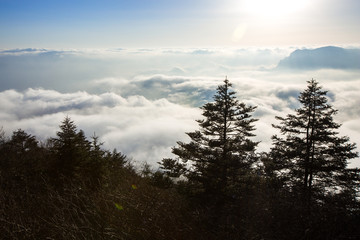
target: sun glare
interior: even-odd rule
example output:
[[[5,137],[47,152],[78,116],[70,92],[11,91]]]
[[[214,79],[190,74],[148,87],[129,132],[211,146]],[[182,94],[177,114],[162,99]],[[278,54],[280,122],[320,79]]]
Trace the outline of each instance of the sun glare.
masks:
[[[250,15],[258,17],[281,17],[287,15],[292,14],[305,8],[309,4],[310,0],[244,0],[243,5],[243,11]]]

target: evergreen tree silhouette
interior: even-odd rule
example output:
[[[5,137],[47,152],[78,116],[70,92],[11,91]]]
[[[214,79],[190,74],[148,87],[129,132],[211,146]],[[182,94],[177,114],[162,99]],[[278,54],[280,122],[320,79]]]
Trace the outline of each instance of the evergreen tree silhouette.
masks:
[[[333,117],[337,112],[328,102],[327,91],[323,91],[316,80],[312,79],[305,90],[300,93],[299,100],[302,106],[295,110],[295,114],[288,114],[285,118],[281,117],[275,117],[280,121],[280,125],[274,125],[274,127],[280,130],[282,136],[273,136],[273,146],[271,153],[278,174],[284,177],[286,185],[295,191],[299,192],[309,214],[310,214],[312,201],[322,201],[326,195],[333,195],[337,193],[343,193],[351,190],[354,194],[354,177],[353,170],[346,168],[349,161],[357,156],[355,144],[349,142],[349,137],[338,137],[338,130],[341,125],[335,122]]]

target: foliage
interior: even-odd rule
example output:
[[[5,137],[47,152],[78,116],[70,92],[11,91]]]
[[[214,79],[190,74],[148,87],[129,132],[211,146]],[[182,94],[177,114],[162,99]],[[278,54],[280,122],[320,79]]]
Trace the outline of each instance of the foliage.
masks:
[[[133,166],[127,156],[115,149],[111,151],[102,148],[102,144],[95,134],[89,140],[68,116],[62,121],[56,136],[43,143],[21,129],[15,130],[9,138],[0,128],[0,231],[2,239],[270,239],[357,239],[360,235],[358,224],[360,220],[359,192],[360,178],[359,169],[349,169],[346,162],[357,156],[354,146],[347,137],[339,137],[337,131],[341,124],[334,123],[333,116],[336,112],[328,102],[325,94],[314,80],[308,82],[308,87],[298,96],[302,107],[283,118],[277,117],[281,122],[276,127],[282,136],[273,136],[274,145],[270,152],[255,153],[257,142],[252,141],[255,120],[251,115],[255,108],[239,102],[236,98],[229,81],[225,80],[224,84],[219,86],[213,102],[203,105],[203,119],[198,121],[200,130],[188,133],[190,143],[180,142],[172,149],[177,158],[167,158],[162,160],[160,169],[155,171],[145,162],[141,170]]]
[[[238,202],[244,201],[250,197],[252,191],[253,181],[255,181],[254,170],[254,164],[257,160],[255,153],[255,149],[258,143],[249,138],[254,136],[253,132],[255,129],[253,124],[256,120],[251,115],[255,108],[238,101],[235,95],[236,93],[230,89],[233,85],[226,79],[223,85],[218,86],[216,94],[214,96],[214,102],[207,103],[202,107],[204,119],[197,120],[200,130],[187,133],[191,140],[190,143],[178,142],[178,146],[174,147],[172,152],[179,158],[173,159],[162,159],[161,166],[167,176],[175,178],[185,178],[184,186],[188,194],[193,197],[194,202],[198,201],[202,209],[207,208],[203,213],[209,228],[213,231],[217,231],[216,235],[221,236],[221,232],[228,233],[234,231],[229,229],[224,223],[225,219],[233,228],[238,227],[238,213],[242,212],[243,208],[238,208]],[[237,237],[235,234],[230,236]]]
[[[137,174],[125,155],[115,150],[111,151],[103,150],[97,136],[93,136],[91,141],[87,140],[83,131],[79,130],[70,118],[66,117],[62,123],[56,137],[51,139],[49,145],[39,144],[35,137],[19,129],[7,140],[4,136],[0,146],[0,230],[2,239],[185,239],[201,239],[196,231],[188,225],[192,222],[181,196],[172,190],[156,187],[155,182]],[[158,175],[156,182],[161,185]],[[173,203],[179,207],[173,209]]]
[[[201,130],[187,133],[191,140],[190,143],[178,142],[178,146],[173,148],[173,153],[178,156],[178,159],[165,159],[161,162],[162,168],[166,171],[168,176],[173,177],[185,176],[192,185],[196,186],[196,190],[216,197],[223,195],[233,195],[243,178],[251,171],[252,165],[256,159],[254,153],[257,143],[250,140],[249,137],[255,136],[251,133],[254,129],[253,123],[257,120],[250,117],[255,107],[247,106],[236,99],[235,92],[230,90],[231,84],[228,80],[225,80],[223,85],[219,86],[214,97],[214,102],[208,103],[202,107],[204,119],[198,121]]]
[[[284,188],[288,189],[297,203],[299,222],[303,230],[313,231],[321,221],[325,224],[333,221],[329,215],[339,215],[345,219],[348,214],[359,210],[357,197],[359,180],[359,169],[351,169],[347,168],[348,161],[356,157],[355,144],[349,142],[349,137],[339,137],[337,130],[341,125],[334,122],[333,117],[337,112],[328,102],[327,92],[322,90],[317,81],[311,80],[305,90],[299,94],[299,102],[303,105],[295,110],[295,114],[289,114],[285,117],[277,117],[281,124],[273,126],[280,130],[281,136],[273,136],[274,145],[265,164],[268,173],[282,182]],[[326,215],[327,220],[323,221]]]
[[[295,189],[299,185],[309,201],[313,197],[317,198],[317,194],[323,194],[346,191],[349,184],[354,185],[349,181],[342,181],[341,179],[351,180],[348,176],[352,170],[347,168],[347,164],[349,160],[356,157],[355,144],[349,143],[349,138],[345,137],[337,137],[337,130],[341,125],[334,122],[333,117],[337,112],[331,105],[327,103],[326,92],[321,90],[321,88],[315,80],[310,80],[307,89],[300,94],[299,100],[303,107],[295,110],[296,115],[290,114],[285,118],[277,117],[282,123],[273,127],[279,128],[284,138],[273,136],[274,146],[272,150],[272,155],[277,163],[277,168],[278,174],[287,174],[287,184]]]

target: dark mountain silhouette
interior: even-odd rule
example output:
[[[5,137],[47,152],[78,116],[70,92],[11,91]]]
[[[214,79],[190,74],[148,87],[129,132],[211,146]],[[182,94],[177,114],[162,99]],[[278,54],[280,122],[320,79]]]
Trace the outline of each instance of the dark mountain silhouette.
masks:
[[[279,69],[293,69],[306,70],[326,68],[339,69],[360,69],[360,49],[348,49],[337,47],[332,46],[323,47],[314,49],[298,49],[291,53],[289,57],[287,57],[280,61],[277,67]]]

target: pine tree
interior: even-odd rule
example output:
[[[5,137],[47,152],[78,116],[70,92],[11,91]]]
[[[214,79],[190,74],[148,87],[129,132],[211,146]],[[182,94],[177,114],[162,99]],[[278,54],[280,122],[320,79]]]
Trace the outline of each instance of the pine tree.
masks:
[[[53,144],[53,151],[57,159],[56,170],[57,172],[62,174],[66,177],[72,177],[83,168],[84,164],[90,159],[90,152],[91,146],[90,142],[86,138],[84,133],[82,130],[78,131],[77,127],[73,121],[67,116],[62,122],[60,126],[60,131],[56,132],[57,138],[52,138],[51,140]]]
[[[282,176],[286,185],[291,189],[300,192],[304,203],[309,212],[312,201],[323,199],[327,194],[332,195],[353,189],[355,179],[354,177],[353,170],[347,169],[348,161],[356,157],[355,144],[349,143],[349,137],[339,137],[337,131],[341,125],[335,122],[333,117],[337,112],[328,102],[327,91],[323,91],[318,82],[312,79],[308,84],[307,89],[300,93],[299,100],[303,106],[295,110],[295,114],[290,114],[285,117],[275,117],[282,122],[278,125],[273,126],[279,129],[283,137],[273,136],[274,145],[271,152],[278,174]]]
[[[1,155],[6,155],[3,157],[1,157],[3,161],[13,166],[14,175],[20,174],[25,176],[28,175],[33,175],[40,159],[38,155],[42,151],[35,137],[31,135],[20,129],[17,130],[13,132],[13,134],[9,140],[4,144]]]
[[[178,146],[173,148],[173,153],[179,157],[176,159],[164,159],[162,163],[162,168],[167,171],[169,176],[177,177],[181,175],[186,176],[188,182],[194,186],[195,191],[202,193],[215,199],[220,199],[229,196],[235,196],[237,191],[243,183],[242,181],[251,171],[251,167],[255,160],[254,153],[256,147],[258,143],[249,139],[255,135],[251,132],[255,129],[253,124],[256,120],[251,115],[255,108],[251,106],[247,106],[236,99],[235,92],[230,90],[232,84],[226,79],[223,85],[218,86],[217,92],[214,96],[214,102],[207,103],[202,107],[204,119],[198,121],[201,130],[187,133],[191,140],[190,143],[178,142]]]
[[[46,162],[46,150],[40,145],[37,139],[33,136],[20,129],[14,131],[10,139],[4,139],[3,143],[0,146],[0,180],[2,187],[12,189],[10,190],[20,198],[31,198],[31,195],[35,193],[40,188],[38,184],[43,176],[44,165]]]

